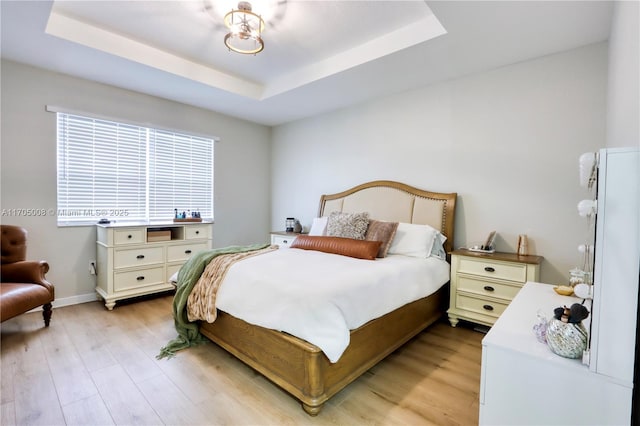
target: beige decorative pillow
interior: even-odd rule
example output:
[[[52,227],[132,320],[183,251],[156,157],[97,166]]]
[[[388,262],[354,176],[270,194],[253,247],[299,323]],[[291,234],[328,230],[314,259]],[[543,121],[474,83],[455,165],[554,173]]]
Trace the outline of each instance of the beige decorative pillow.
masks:
[[[377,257],[382,258],[386,257],[390,246],[398,227],[398,222],[389,222],[374,220],[370,220],[368,228],[365,236],[365,240],[372,241],[381,241],[382,243],[378,252]]]
[[[360,259],[375,260],[377,254],[381,243],[380,241],[372,241],[358,240],[339,237],[319,236],[299,235],[290,246],[290,248],[297,248],[307,250],[312,250],[352,257]]]
[[[369,222],[369,213],[365,212],[361,213],[354,213],[332,212],[329,216],[326,232],[326,236],[331,236],[361,240],[364,240]]]

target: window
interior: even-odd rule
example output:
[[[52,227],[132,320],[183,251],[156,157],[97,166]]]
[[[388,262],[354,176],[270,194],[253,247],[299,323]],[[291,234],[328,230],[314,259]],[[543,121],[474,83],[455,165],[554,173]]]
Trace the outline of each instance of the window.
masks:
[[[202,218],[213,219],[213,139],[58,112],[57,117],[57,165],[58,169],[57,190],[58,224],[93,223],[102,218],[120,221],[143,221],[168,220],[174,217],[174,208],[181,212],[198,211]]]

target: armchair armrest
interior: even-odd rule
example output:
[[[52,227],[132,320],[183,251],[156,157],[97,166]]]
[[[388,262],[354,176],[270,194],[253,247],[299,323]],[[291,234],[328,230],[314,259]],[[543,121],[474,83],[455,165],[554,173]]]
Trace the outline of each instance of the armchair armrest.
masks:
[[[45,275],[49,270],[49,264],[45,261],[21,261],[2,265],[0,266],[0,281],[4,282],[27,283],[33,283],[41,285],[45,287],[50,291],[53,292],[53,285],[46,280]]]

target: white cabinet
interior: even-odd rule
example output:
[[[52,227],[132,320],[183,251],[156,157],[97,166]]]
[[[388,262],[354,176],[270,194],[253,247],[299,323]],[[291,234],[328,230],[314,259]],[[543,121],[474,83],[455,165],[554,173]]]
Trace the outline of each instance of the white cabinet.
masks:
[[[581,302],[581,299],[557,295],[550,284],[527,282],[483,339],[480,396],[480,425],[624,425],[630,423],[632,390],[629,386],[603,375],[594,373],[578,359],[567,359],[555,354],[543,343],[538,342],[532,329],[537,319],[537,311],[541,312],[550,319],[554,308]]]
[[[212,228],[211,223],[195,223],[175,224],[138,225],[130,224],[125,225],[105,224],[97,224],[97,283],[96,292],[105,302],[105,306],[111,311],[115,305],[116,301],[133,297],[170,290],[175,287],[168,280],[186,261],[195,252],[211,248]]]
[[[297,233],[287,232],[281,231],[272,231],[271,234],[271,244],[280,246],[280,248],[289,248],[297,236],[301,234]]]
[[[637,351],[636,342],[637,314],[639,293],[640,255],[640,150],[631,148],[601,149],[599,156],[595,250],[592,341],[591,352],[591,370],[623,381],[633,387],[634,362]]]
[[[456,250],[451,253],[451,270],[450,307],[447,312],[451,325],[455,327],[460,319],[462,319],[489,326],[493,325],[497,318],[501,315],[525,282],[538,280],[540,267],[543,257],[539,256],[523,256],[512,253],[495,253],[489,254],[474,252],[466,250]]]

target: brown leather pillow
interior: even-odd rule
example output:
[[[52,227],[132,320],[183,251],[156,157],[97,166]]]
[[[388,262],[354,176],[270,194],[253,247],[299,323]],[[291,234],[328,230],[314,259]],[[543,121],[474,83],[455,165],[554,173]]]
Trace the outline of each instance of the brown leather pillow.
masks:
[[[374,241],[358,240],[347,238],[328,236],[317,236],[299,235],[289,247],[307,250],[313,250],[322,252],[342,255],[361,259],[374,260],[382,243],[381,241]]]

